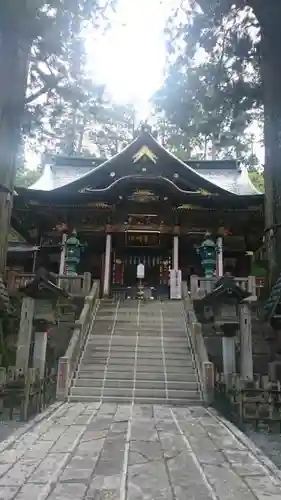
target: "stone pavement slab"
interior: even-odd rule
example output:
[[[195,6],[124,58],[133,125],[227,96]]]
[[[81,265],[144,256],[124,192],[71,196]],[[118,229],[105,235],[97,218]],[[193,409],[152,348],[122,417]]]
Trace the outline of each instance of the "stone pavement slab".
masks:
[[[36,419],[1,443],[0,452],[0,500],[281,500],[281,473],[248,438],[213,410],[200,407],[173,408],[148,405],[134,405],[65,403],[54,407],[44,415]]]

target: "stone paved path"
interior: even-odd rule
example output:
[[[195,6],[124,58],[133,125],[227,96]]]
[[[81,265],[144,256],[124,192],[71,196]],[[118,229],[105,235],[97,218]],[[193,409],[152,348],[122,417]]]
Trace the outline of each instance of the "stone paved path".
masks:
[[[20,429],[0,445],[0,500],[161,500],[281,500],[281,473],[257,451],[250,441],[212,411],[201,407],[185,408],[173,408],[157,406],[125,406],[109,404],[64,404],[34,423],[28,425],[24,432]]]

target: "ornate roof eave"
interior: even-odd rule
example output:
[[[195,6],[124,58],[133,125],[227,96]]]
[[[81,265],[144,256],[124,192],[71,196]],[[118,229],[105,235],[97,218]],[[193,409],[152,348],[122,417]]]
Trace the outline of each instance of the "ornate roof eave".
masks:
[[[121,199],[120,195],[122,195],[122,199],[126,199],[125,189],[132,186],[132,190],[140,184],[148,182],[151,189],[153,182],[160,189],[165,188],[163,195],[168,197],[170,201],[174,203],[183,210],[188,209],[189,203],[196,203],[205,206],[210,204],[215,207],[232,206],[248,209],[255,207],[262,209],[264,198],[264,194],[252,195],[237,195],[229,193],[223,195],[213,194],[197,191],[187,191],[180,188],[173,182],[167,178],[158,177],[144,178],[141,176],[125,176],[112,182],[108,187],[101,189],[92,189],[87,192],[61,192],[58,190],[49,191],[31,190],[20,187],[15,208],[17,207],[17,203],[23,201],[31,205],[49,204],[52,205],[75,205],[88,206],[95,203],[116,203]]]

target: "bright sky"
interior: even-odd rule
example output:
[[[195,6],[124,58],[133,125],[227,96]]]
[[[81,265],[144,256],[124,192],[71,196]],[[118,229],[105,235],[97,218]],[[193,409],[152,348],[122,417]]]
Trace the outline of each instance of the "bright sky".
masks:
[[[180,6],[181,0],[117,0],[115,11],[110,20],[110,26],[104,34],[96,31],[87,34],[86,41],[86,48],[88,55],[88,70],[95,83],[105,84],[108,92],[114,101],[121,104],[132,104],[135,108],[138,122],[150,117],[150,108],[149,101],[154,92],[160,87],[163,81],[166,52],[164,30],[168,18],[174,9]],[[263,148],[256,144],[255,148],[258,156],[263,157]]]
[[[107,32],[95,39],[89,35],[86,46],[89,57],[89,71],[93,74],[94,78],[105,84],[114,101],[124,104],[129,103],[134,105],[141,119],[147,118],[150,109],[148,101],[152,95],[162,84],[166,52],[164,34],[164,30],[167,19],[171,13],[172,9],[179,5],[180,0],[117,0],[116,11],[111,20],[112,25]]]

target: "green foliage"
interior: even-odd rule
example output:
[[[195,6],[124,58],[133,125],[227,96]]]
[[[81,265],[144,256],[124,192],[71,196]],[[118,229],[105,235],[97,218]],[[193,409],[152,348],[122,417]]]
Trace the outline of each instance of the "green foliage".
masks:
[[[33,169],[23,168],[17,170],[16,181],[16,183],[15,183],[17,187],[28,187],[35,183],[40,177],[42,172],[41,168]]]
[[[184,133],[192,147],[197,146],[203,153],[210,147],[214,159],[239,157],[248,167],[259,163],[251,150],[253,137],[248,128],[253,122],[261,120],[262,112],[261,106],[262,102],[261,82],[258,64],[258,30],[256,20],[251,11],[246,9],[242,14],[225,2],[200,2],[202,9],[188,7],[191,2],[182,2],[179,15],[173,15],[167,28],[170,52],[164,86],[155,94],[154,101],[157,109],[163,112],[167,120],[173,124]]]
[[[263,172],[260,172],[256,170],[252,170],[254,171],[250,171],[249,174],[251,180],[254,185],[260,192],[264,192],[264,179]]]
[[[86,28],[94,30],[107,25],[107,14],[114,5],[114,0],[1,0],[0,5],[0,61],[2,65],[2,73],[8,77],[0,83],[0,109],[7,104],[7,94],[13,102],[9,103],[16,111],[16,120],[12,128],[19,128],[19,121],[21,126],[22,140],[31,139],[38,151],[42,152],[47,149],[71,152],[79,148],[79,135],[83,136],[81,120],[86,107],[91,110],[98,106],[102,89],[85,77],[85,53],[82,33]],[[4,160],[0,177],[0,182],[13,187],[14,179],[14,171],[8,166],[8,160]],[[27,185],[36,178],[38,172],[24,171],[21,167],[17,173],[17,183]],[[10,46],[20,47],[23,53],[14,63],[13,69],[4,55]],[[16,134],[13,146],[9,148],[11,154],[15,156],[20,134]],[[14,91],[8,89],[15,82],[20,82]],[[25,108],[23,113],[23,103],[25,95]],[[77,133],[73,134],[74,126]],[[15,162],[9,159],[10,164]],[[69,127],[71,121],[73,126]]]

